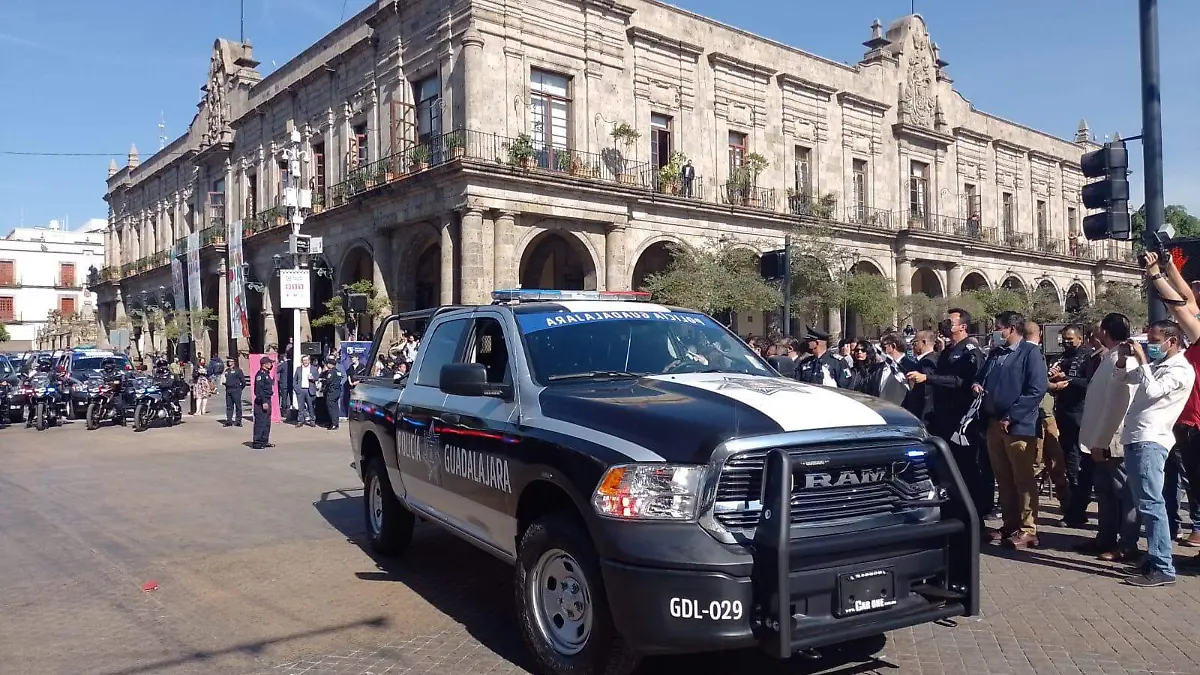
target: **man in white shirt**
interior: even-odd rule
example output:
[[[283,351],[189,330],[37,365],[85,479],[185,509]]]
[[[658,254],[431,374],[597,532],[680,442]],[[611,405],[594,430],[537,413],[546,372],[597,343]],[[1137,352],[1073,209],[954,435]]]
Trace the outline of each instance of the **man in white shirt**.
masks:
[[[1122,378],[1114,376],[1119,355],[1118,347],[1130,338],[1130,325],[1127,316],[1111,312],[1103,318],[1096,332],[1099,342],[1097,349],[1098,364],[1087,386],[1080,427],[1079,443],[1085,452],[1090,452],[1095,468],[1093,483],[1097,497],[1098,523],[1096,537],[1075,548],[1078,552],[1097,555],[1101,560],[1133,562],[1138,558],[1137,542],[1140,536],[1139,522],[1136,505],[1128,488],[1128,477],[1124,461],[1124,448],[1120,441],[1121,425],[1137,386],[1128,384]],[[1134,366],[1132,359],[1126,359],[1126,371]]]
[[[1173,428],[1189,397],[1196,377],[1194,369],[1183,355],[1181,329],[1169,319],[1152,323],[1147,330],[1147,344],[1145,350],[1137,341],[1129,340],[1121,345],[1113,376],[1138,386],[1125,417],[1121,438],[1125,454],[1129,485],[1146,529],[1148,545],[1147,556],[1137,575],[1126,579],[1127,584],[1142,587],[1169,585],[1175,583],[1175,570],[1172,558],[1172,545],[1163,494],[1165,467],[1169,449],[1175,442]],[[1126,371],[1129,359],[1134,360],[1135,368]]]
[[[308,355],[303,355],[301,359],[300,366],[296,368],[293,379],[295,386],[298,402],[297,426],[305,425],[310,426],[315,426],[315,418],[313,414],[313,405],[317,390],[317,381],[318,373],[316,367],[312,365]]]

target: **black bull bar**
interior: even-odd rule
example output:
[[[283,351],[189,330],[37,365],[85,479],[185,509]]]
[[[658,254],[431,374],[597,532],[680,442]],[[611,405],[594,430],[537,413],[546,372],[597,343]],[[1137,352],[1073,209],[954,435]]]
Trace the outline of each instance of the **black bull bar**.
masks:
[[[934,486],[946,490],[946,499],[940,501],[941,519],[935,522],[917,523],[792,540],[791,503],[793,476],[804,460],[778,448],[769,451],[764,464],[762,511],[753,539],[753,593],[759,646],[777,658],[788,658],[799,650],[877,635],[895,629],[958,616],[973,616],[979,613],[980,578],[979,567],[980,521],[970,495],[948,447],[942,439],[932,438],[925,447],[931,449],[926,456]],[[945,573],[938,583],[915,586],[910,591],[928,601],[913,611],[885,611],[838,619],[814,631],[800,630],[791,599],[793,595],[792,560],[797,557],[864,554],[924,542],[928,549],[941,548]],[[860,460],[868,457],[871,450],[853,451]],[[881,453],[879,459],[895,457]]]

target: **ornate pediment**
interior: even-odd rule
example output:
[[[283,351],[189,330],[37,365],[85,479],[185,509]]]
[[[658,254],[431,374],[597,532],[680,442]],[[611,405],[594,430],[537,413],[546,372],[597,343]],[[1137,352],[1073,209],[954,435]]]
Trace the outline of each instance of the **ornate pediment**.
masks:
[[[250,87],[262,78],[256,69],[258,62],[252,58],[250,45],[218,39],[214,44],[207,83],[201,88],[205,96],[200,106],[206,119],[201,144],[202,148],[221,143],[229,143],[232,138],[231,122],[234,115],[234,102],[240,103]]]

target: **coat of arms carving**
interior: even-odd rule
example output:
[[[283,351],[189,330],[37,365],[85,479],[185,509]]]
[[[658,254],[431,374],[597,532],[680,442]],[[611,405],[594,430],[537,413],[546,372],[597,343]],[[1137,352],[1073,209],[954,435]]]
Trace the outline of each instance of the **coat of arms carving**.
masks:
[[[933,127],[936,110],[936,100],[934,92],[935,75],[933,58],[928,35],[920,32],[914,32],[912,38],[912,50],[908,57],[908,70],[904,101],[906,110],[912,123],[929,128]]]

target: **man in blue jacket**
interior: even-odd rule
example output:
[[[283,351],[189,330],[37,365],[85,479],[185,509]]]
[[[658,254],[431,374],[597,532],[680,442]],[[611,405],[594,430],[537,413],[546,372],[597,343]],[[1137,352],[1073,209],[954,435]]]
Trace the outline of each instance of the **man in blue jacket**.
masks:
[[[988,453],[998,486],[1003,522],[1001,530],[988,532],[990,539],[1013,549],[1026,549],[1038,546],[1036,523],[1038,511],[1038,488],[1037,483],[1040,404],[1047,391],[1048,382],[1046,361],[1039,347],[1023,339],[1026,321],[1018,312],[1003,312],[996,317],[996,331],[1000,333],[1003,342],[992,349],[983,365],[973,388],[976,394],[983,394],[981,417],[987,421],[987,441]]]

